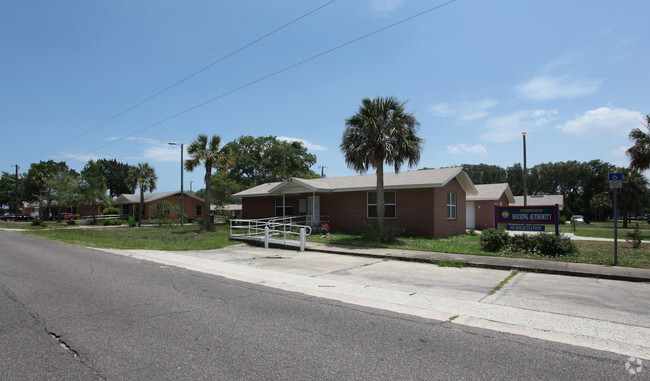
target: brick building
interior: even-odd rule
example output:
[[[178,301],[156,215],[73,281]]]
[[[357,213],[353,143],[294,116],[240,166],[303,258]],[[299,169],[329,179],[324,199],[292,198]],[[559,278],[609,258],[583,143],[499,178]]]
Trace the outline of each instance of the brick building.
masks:
[[[508,183],[498,183],[496,184],[480,184],[475,186],[478,192],[476,195],[467,195],[466,220],[466,228],[484,229],[494,227],[494,205],[501,206],[509,206],[516,202]]]
[[[144,194],[144,207],[143,219],[147,219],[152,218],[156,207],[168,201],[171,205],[180,206],[180,191],[172,191],[170,192],[157,192]],[[205,200],[185,191],[184,194],[183,202],[184,206],[184,213],[187,218],[193,220],[206,218],[209,212],[204,210]],[[140,193],[134,194],[122,194],[116,199],[116,204],[120,209],[122,215],[131,216],[138,216],[138,210],[140,202]],[[177,220],[180,216],[177,214],[171,214],[172,220]]]
[[[342,232],[357,232],[376,220],[377,213],[376,196],[376,174],[367,175],[313,179],[291,178],[283,182],[270,183],[251,188],[233,195],[242,199],[242,218],[247,219],[265,218],[277,216],[306,216],[310,225],[318,225],[321,221],[328,222],[332,230]],[[466,195],[478,193],[469,177],[461,167],[447,168],[384,174],[385,200],[385,223],[398,225],[406,234],[442,237],[465,233],[466,227]]]

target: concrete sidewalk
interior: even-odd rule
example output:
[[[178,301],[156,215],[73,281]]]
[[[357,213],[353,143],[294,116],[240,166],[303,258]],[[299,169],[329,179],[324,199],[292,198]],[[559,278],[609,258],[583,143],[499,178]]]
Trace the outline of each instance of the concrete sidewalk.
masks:
[[[650,269],[644,269],[590,264],[540,260],[445,253],[422,251],[358,247],[307,242],[306,250],[326,253],[391,259],[416,262],[435,263],[446,261],[454,261],[463,262],[472,267],[506,270],[515,270],[553,274],[629,281],[638,282],[650,282]],[[280,240],[271,240],[270,245],[274,247],[295,250],[299,249],[299,242],[288,240],[284,242]],[[258,240],[254,240],[254,244],[264,244]]]

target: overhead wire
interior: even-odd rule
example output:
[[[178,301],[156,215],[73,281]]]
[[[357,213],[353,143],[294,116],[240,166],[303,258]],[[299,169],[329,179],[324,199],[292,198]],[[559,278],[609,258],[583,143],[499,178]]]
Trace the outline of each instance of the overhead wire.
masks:
[[[170,85],[116,114],[96,125],[42,152],[27,159],[29,160],[42,155],[66,144],[114,120],[166,92],[201,73],[223,61],[287,27],[308,16],[335,2],[337,0],[331,0],[325,3],[271,31],[239,48],[229,53],[217,60]]]
[[[282,73],[311,61],[325,55],[362,40],[404,23],[448,5],[457,0],[450,0],[444,3],[428,9],[416,14],[366,34],[307,58],[242,85],[203,102],[144,127],[129,134],[115,139],[107,143],[75,156],[83,156],[120,141],[151,128],[188,113],[194,110],[234,93]]]

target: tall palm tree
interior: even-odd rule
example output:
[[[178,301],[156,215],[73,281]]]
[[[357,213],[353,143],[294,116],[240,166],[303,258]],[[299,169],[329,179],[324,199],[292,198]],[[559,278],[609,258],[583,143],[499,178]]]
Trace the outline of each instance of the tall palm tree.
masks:
[[[378,227],[382,236],[384,231],[384,163],[393,167],[397,174],[404,163],[408,162],[409,167],[417,165],[419,161],[423,142],[416,134],[419,123],[412,113],[405,112],[404,103],[393,97],[377,97],[372,100],[368,98],[363,99],[357,113],[346,120],[346,126],[340,147],[343,153],[348,167],[360,173],[366,173],[370,167],[376,168],[377,184],[377,205]]]
[[[225,150],[220,147],[221,143],[221,138],[214,134],[209,140],[206,134],[200,134],[196,140],[191,141],[187,149],[190,159],[185,160],[185,169],[191,172],[203,162],[205,170],[205,205],[204,209],[206,214],[205,223],[206,232],[211,230],[210,219],[211,191],[211,182],[212,168],[216,168],[219,172],[226,172],[229,164],[228,156]]]
[[[623,228],[628,228],[628,221],[632,215],[631,213],[636,210],[641,208],[648,192],[648,181],[642,173],[634,169],[622,168],[623,180],[622,188],[619,193],[620,197],[620,203],[619,207],[623,209]]]
[[[629,138],[635,142],[626,152],[627,156],[630,157],[630,167],[642,171],[646,170],[650,168],[650,115],[646,115],[646,128],[649,132],[645,132],[638,128],[633,129],[629,134]]]
[[[153,167],[152,167],[147,163],[138,163],[137,166],[132,167],[130,170],[128,182],[132,187],[138,187],[140,190],[140,204],[138,214],[138,219],[137,226],[141,226],[141,222],[144,209],[144,194],[146,191],[150,192],[156,189],[156,182],[158,178]]]

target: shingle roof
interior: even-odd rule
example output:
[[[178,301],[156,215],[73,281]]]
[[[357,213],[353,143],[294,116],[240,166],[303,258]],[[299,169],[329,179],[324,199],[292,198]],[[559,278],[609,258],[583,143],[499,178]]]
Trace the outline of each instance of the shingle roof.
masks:
[[[147,203],[155,201],[164,198],[175,195],[180,195],[180,191],[169,191],[165,192],[144,193],[144,202]],[[122,194],[117,197],[116,203],[119,204],[140,203],[140,193],[135,194]],[[203,199],[196,196],[192,194],[187,192],[183,192],[185,197],[191,197],[199,200],[204,201]]]
[[[511,191],[508,183],[498,183],[494,184],[482,184],[474,185],[479,193],[475,195],[467,195],[467,201],[482,201],[499,200],[502,196],[505,193],[509,203],[514,203],[514,197]]]
[[[532,195],[527,197],[527,206],[536,206],[540,205],[543,206],[549,206],[557,204],[559,205],[560,209],[562,209],[564,204],[563,199],[563,195]],[[523,196],[515,196],[515,203],[510,206],[523,206],[524,204]]]
[[[292,178],[287,181],[263,184],[234,194],[235,197],[245,197],[266,196],[275,194],[309,192],[342,192],[372,190],[376,188],[376,173],[364,175],[311,179]],[[461,167],[452,167],[437,169],[408,171],[399,173],[389,172],[384,174],[384,189],[397,189],[442,187],[456,177],[468,194],[476,194],[476,188]]]

